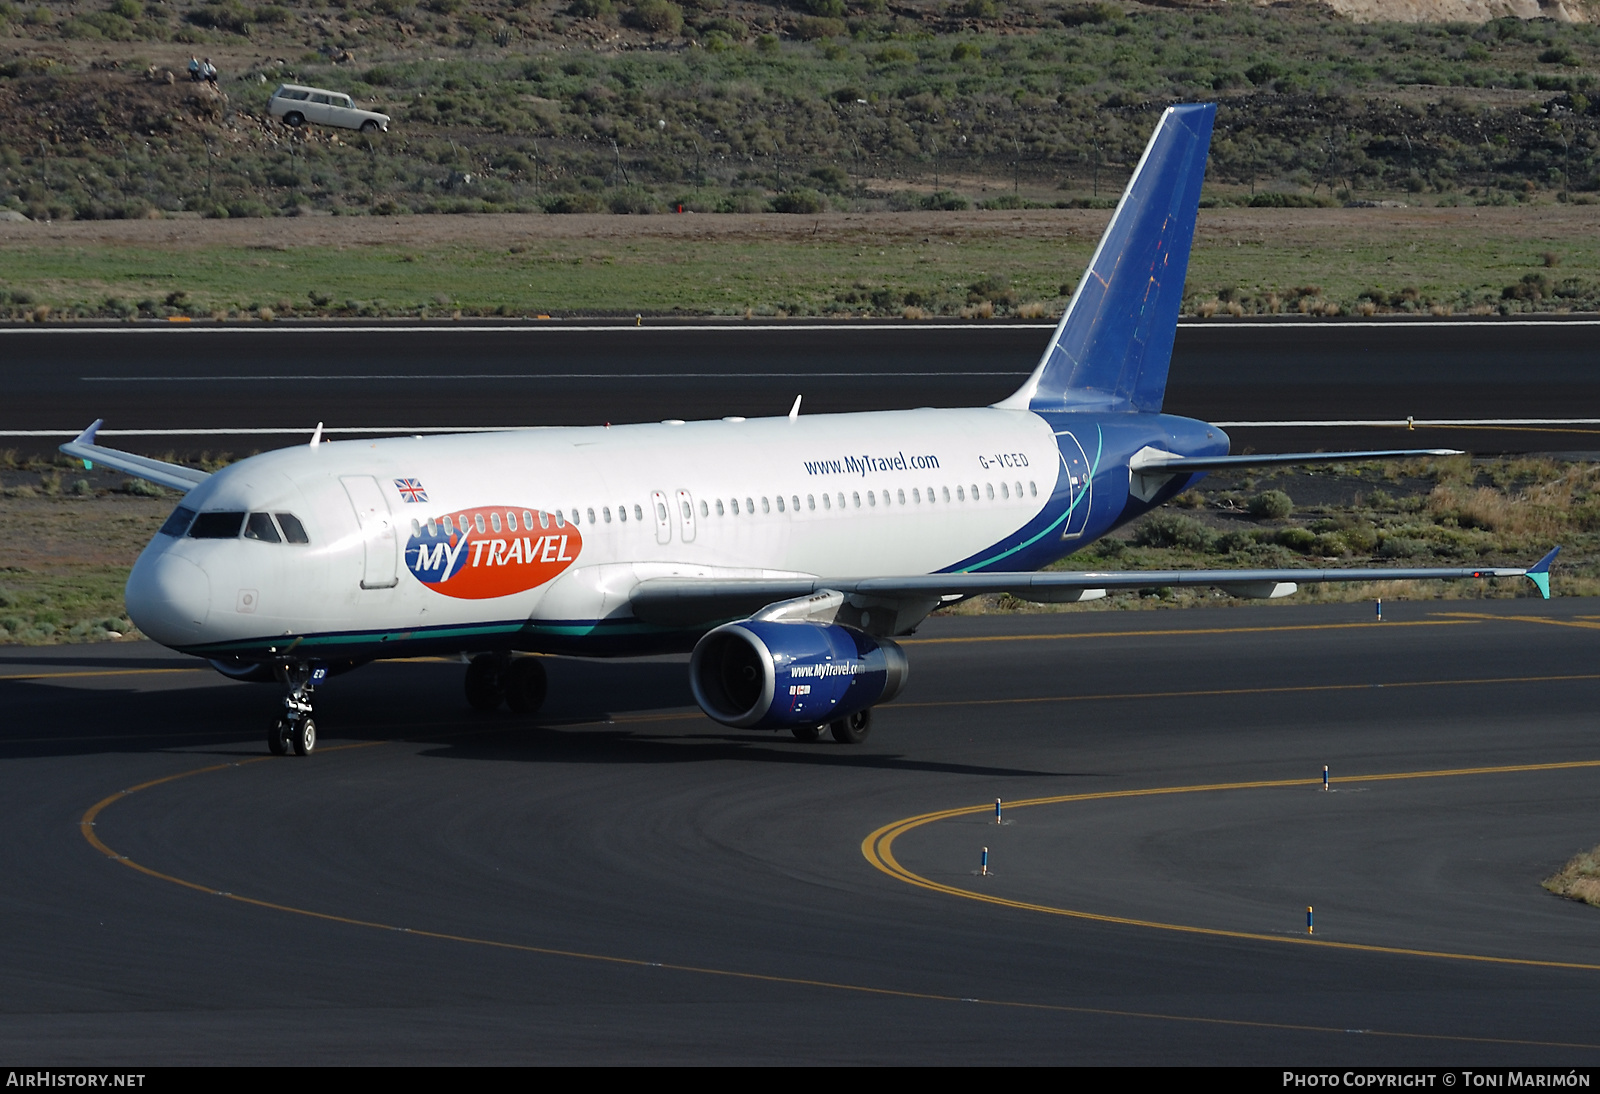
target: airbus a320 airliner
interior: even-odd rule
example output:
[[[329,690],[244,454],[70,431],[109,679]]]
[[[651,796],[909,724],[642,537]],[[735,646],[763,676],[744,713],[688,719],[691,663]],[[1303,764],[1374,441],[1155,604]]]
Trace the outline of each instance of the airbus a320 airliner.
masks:
[[[320,443],[253,456],[212,474],[97,446],[98,421],[62,451],[187,493],[135,564],[125,589],[128,614],[146,635],[241,679],[278,680],[284,699],[266,740],[274,754],[314,750],[313,689],[328,676],[382,657],[467,655],[466,698],[476,708],[536,711],[547,686],[539,655],[622,656],[691,649],[691,691],[707,715],[725,725],[856,743],[867,736],[873,705],[893,699],[907,680],[907,660],[896,642],[939,606],[995,591],[1046,603],[1094,599],[1113,589],[1207,584],[1244,597],[1283,597],[1303,582],[1528,576],[1546,597],[1551,554],[1529,569],[1278,569],[1159,572],[1036,572],[1182,492],[1213,468],[1447,453],[1447,449],[1232,457],[1222,429],[1161,411],[1216,107],[1208,103],[1166,109],[1039,364],[1016,394],[990,407],[805,416],[797,404],[787,416]]]

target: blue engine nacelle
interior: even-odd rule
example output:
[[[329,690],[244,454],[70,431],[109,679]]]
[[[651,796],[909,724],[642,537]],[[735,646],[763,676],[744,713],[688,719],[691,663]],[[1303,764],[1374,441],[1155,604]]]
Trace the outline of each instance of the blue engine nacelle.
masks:
[[[775,728],[825,724],[891,699],[902,690],[908,675],[908,662],[898,645],[837,624],[751,620],[723,625],[705,635],[694,648],[689,676],[695,699],[708,716],[725,725],[740,728]]]

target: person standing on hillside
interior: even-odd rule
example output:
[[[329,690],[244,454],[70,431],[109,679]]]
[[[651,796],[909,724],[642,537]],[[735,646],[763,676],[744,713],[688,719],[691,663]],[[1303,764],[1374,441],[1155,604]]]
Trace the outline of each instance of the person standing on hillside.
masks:
[[[218,72],[216,68],[209,57],[205,59],[202,68],[202,74],[206,82],[212,85],[216,85],[218,80]]]
[[[201,64],[197,56],[192,55],[187,67],[189,78],[192,82],[200,82],[202,78],[202,73]]]

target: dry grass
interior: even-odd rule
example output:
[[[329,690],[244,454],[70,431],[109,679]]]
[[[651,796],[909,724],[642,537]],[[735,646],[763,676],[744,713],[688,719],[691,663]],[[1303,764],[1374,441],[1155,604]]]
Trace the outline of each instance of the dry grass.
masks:
[[[1595,906],[1600,908],[1600,846],[1571,858],[1562,869],[1541,883],[1544,888],[1555,894]]]

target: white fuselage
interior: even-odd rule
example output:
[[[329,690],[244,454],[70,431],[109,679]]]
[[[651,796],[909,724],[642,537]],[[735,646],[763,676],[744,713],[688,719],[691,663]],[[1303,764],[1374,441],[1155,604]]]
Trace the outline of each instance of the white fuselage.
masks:
[[[168,645],[196,650],[282,635],[287,644],[319,634],[461,628],[468,649],[476,626],[534,620],[581,628],[628,613],[628,594],[639,581],[662,576],[777,577],[931,573],[956,565],[1016,532],[1044,510],[1063,467],[1055,436],[1044,420],[1031,412],[985,408],[891,412],[543,430],[320,444],[267,453],[232,465],[193,489],[182,505],[198,512],[289,513],[303,523],[309,543],[158,535],[140,558],[127,587],[130,614],[145,633]]]

